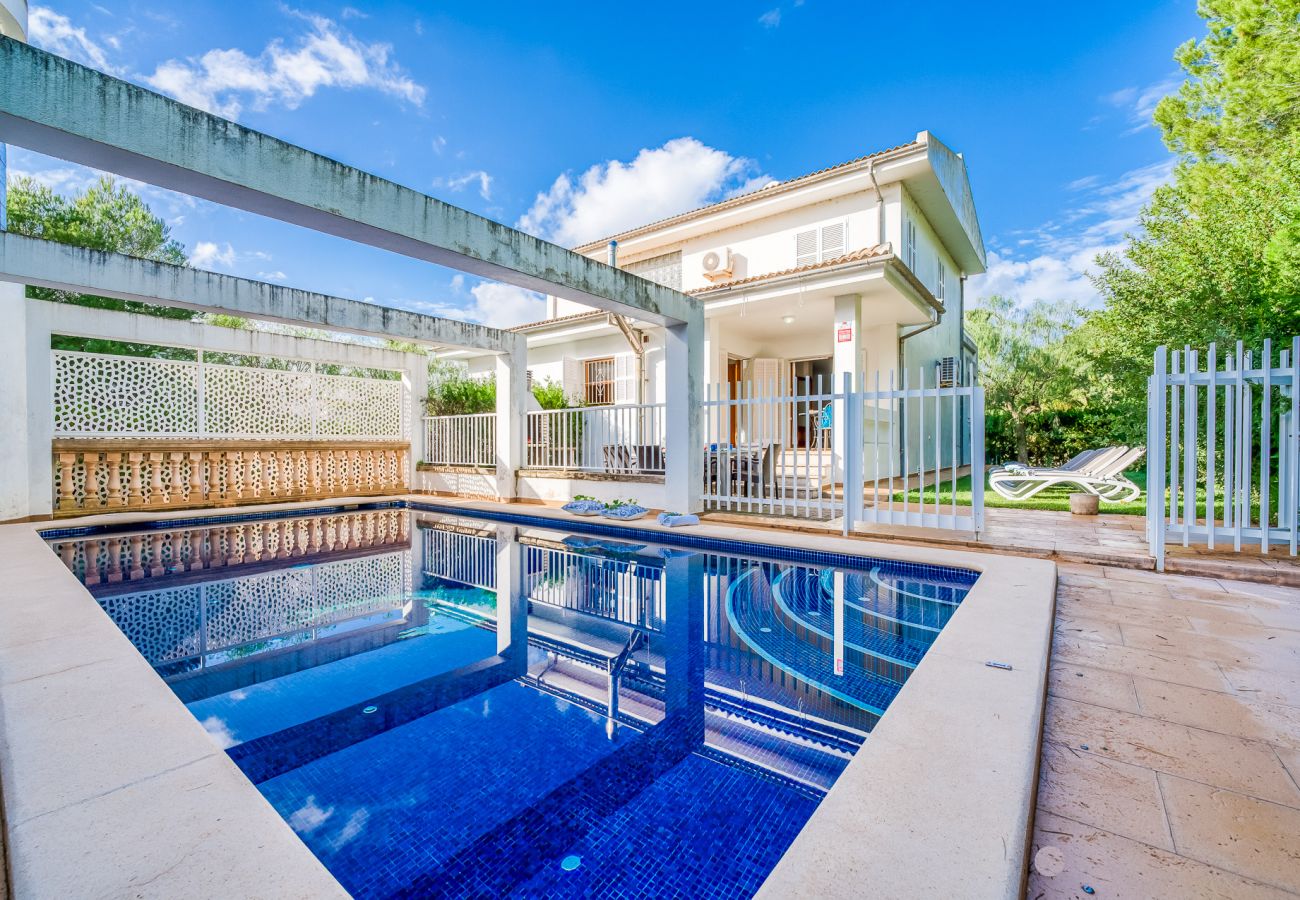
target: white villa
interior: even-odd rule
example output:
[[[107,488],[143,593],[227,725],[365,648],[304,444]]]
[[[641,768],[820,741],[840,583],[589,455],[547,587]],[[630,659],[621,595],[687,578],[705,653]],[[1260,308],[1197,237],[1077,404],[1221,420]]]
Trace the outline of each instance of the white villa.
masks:
[[[977,355],[963,328],[965,278],[985,271],[985,252],[963,158],[926,131],[910,142],[577,247],[576,251],[701,299],[705,315],[704,399],[816,395],[842,390],[846,372],[869,391],[906,375],[911,388],[972,383]],[[512,329],[527,336],[529,377],[562,383],[570,403],[587,407],[665,402],[664,329],[550,296],[547,319]],[[823,404],[787,402],[782,411],[748,422],[744,406],[734,406],[704,429],[709,440],[741,445],[777,441],[786,450],[826,447],[819,420]],[[461,351],[447,356],[466,360],[471,374],[492,372],[492,356]],[[915,435],[918,423],[906,424],[915,448],[934,442],[931,434]],[[956,438],[960,465],[969,462],[969,434]],[[938,449],[944,467],[953,464],[949,434]],[[917,471],[916,460],[890,468]]]
[[[963,158],[924,130],[910,142],[714,204],[575,247],[577,252],[636,274],[704,300],[707,396],[713,398],[720,385],[767,394],[814,390],[819,375],[828,391],[847,373],[865,376],[867,388],[899,372],[940,371],[940,382],[969,381],[975,366],[975,348],[961,327],[966,277],[984,272],[984,246]],[[528,370],[534,380],[559,380],[573,402],[589,404],[664,402],[663,330],[553,297],[547,299],[549,319],[511,329],[528,335]],[[461,355],[472,372],[490,372],[491,357]]]

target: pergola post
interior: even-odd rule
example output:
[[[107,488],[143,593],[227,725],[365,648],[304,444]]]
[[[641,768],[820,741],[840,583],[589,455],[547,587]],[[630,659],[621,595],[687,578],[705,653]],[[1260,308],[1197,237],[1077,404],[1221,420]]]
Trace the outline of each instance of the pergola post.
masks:
[[[702,312],[696,309],[691,320],[668,325],[665,329],[666,406],[665,411],[666,454],[665,499],[668,510],[681,513],[692,513],[700,510],[703,473],[703,448],[701,422],[702,380],[704,376],[704,325]]]
[[[496,427],[495,470],[496,493],[499,500],[507,503],[517,497],[517,473],[522,464],[523,446],[526,423],[526,378],[527,352],[525,339],[521,335],[510,352],[497,354],[496,359]]]

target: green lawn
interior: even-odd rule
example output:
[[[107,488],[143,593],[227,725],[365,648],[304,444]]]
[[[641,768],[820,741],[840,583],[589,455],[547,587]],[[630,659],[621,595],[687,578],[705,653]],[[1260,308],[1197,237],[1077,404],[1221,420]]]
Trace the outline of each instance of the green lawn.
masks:
[[[1065,511],[1069,510],[1068,497],[1070,493],[1077,492],[1079,488],[1067,485],[1048,488],[1026,501],[1008,501],[986,487],[984,495],[985,506],[989,508],[1010,508]],[[1145,492],[1135,501],[1124,503],[1110,503],[1103,500],[1100,505],[1100,512],[1131,515],[1146,515],[1146,471],[1132,471],[1127,476]],[[969,506],[971,502],[971,478],[965,475],[957,481],[956,503],[960,506]],[[952,503],[951,481],[946,481],[941,485],[940,504]],[[921,499],[919,490],[907,491],[908,502],[917,502]],[[933,505],[935,499],[934,488],[926,488],[925,500]],[[900,490],[893,495],[895,501],[902,501],[903,495]],[[1198,499],[1203,505],[1204,499],[1203,493]]]
[[[1008,501],[986,487],[984,496],[986,508],[1030,509],[1068,511],[1068,495],[1080,489],[1074,486],[1066,485],[1048,488],[1026,501]],[[1137,500],[1127,503],[1112,503],[1102,500],[1100,506],[1101,513],[1133,515],[1146,515],[1146,471],[1140,470],[1126,473],[1127,477],[1144,490]],[[969,475],[958,479],[956,502],[958,506],[969,506],[971,501],[970,480]],[[1272,478],[1269,504],[1272,515],[1277,516],[1278,500],[1278,480]],[[950,481],[941,483],[941,505],[951,503]],[[1197,491],[1197,510],[1202,516],[1206,498],[1205,492],[1202,488]],[[1216,497],[1216,518],[1222,520],[1224,514],[1221,491]],[[907,492],[908,502],[920,502],[920,493],[915,489]],[[932,505],[935,501],[934,488],[926,488],[925,500]],[[900,490],[892,496],[897,503],[904,497]],[[1257,491],[1252,495],[1258,514],[1258,497]],[[1168,494],[1166,489],[1166,507]]]

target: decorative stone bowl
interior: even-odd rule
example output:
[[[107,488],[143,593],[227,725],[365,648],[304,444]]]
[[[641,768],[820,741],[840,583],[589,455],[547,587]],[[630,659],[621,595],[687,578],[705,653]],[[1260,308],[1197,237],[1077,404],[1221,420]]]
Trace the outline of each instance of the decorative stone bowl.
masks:
[[[1099,515],[1099,497],[1095,494],[1084,492],[1077,492],[1069,495],[1070,512],[1074,515],[1091,516]]]
[[[572,514],[580,516],[596,516],[604,512],[604,503],[594,500],[578,500],[565,504],[562,509]]]
[[[607,507],[603,509],[602,515],[606,518],[624,521],[629,521],[641,518],[649,512],[647,508],[632,504],[626,504],[618,507]]]

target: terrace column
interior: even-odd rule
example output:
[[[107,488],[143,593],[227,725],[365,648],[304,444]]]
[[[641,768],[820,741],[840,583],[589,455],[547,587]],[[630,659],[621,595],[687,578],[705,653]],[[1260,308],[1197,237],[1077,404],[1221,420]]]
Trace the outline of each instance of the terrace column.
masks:
[[[27,364],[28,360],[27,303],[23,285],[4,283],[0,285],[0,320],[5,326],[0,332],[0,383],[6,387],[0,393],[0,433],[9,444],[5,466],[0,469],[0,522],[34,515],[29,502],[29,450]],[[26,36],[27,8],[26,0],[0,0],[0,33],[24,41]],[[0,231],[5,231],[7,147],[0,143]],[[49,466],[49,446],[42,447],[45,465]]]
[[[861,294],[851,294],[834,297],[833,372],[833,390],[838,393],[843,392],[846,373],[851,376],[854,389],[858,389],[863,374],[864,364],[861,305]],[[848,433],[846,426],[849,410],[845,400],[835,400],[833,408],[833,469],[837,478],[843,476],[848,449],[846,441]]]
[[[699,511],[703,476],[703,452],[700,403],[703,399],[704,359],[704,323],[702,311],[696,310],[691,321],[665,326],[665,418],[664,427],[666,446],[665,503],[670,512],[690,513]]]
[[[524,546],[518,542],[517,527],[502,524],[497,526],[496,577],[497,653],[519,664],[527,664],[527,605],[525,585]]]
[[[496,358],[496,430],[495,477],[497,498],[504,502],[513,501],[517,495],[517,472],[522,463],[523,444],[526,427],[526,379],[527,349],[523,337],[519,336],[514,349],[508,353],[499,354]]]

